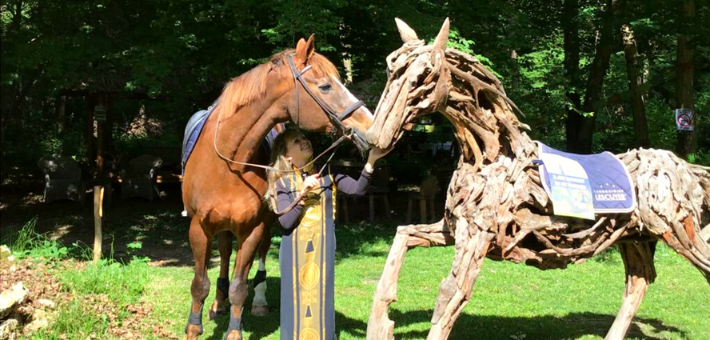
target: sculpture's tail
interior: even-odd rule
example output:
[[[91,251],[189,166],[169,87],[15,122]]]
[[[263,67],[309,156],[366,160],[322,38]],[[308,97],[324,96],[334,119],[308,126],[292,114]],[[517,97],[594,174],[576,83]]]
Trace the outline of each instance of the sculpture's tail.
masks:
[[[699,179],[700,185],[703,191],[704,201],[701,222],[701,231],[700,236],[706,243],[710,244],[710,167],[701,166],[692,164],[688,166]]]
[[[707,244],[707,248],[710,248],[710,167],[699,166],[690,164],[689,166],[691,170],[698,176],[704,199],[701,216],[700,230],[699,237]],[[710,273],[705,273],[708,281],[710,284]],[[710,260],[710,255],[706,253],[706,257]]]
[[[635,176],[638,196],[638,213],[640,221],[647,231],[658,236],[673,249],[692,263],[701,271],[710,284],[710,246],[707,233],[710,233],[710,176],[707,167],[689,164],[668,151],[648,149],[632,150],[621,157]]]

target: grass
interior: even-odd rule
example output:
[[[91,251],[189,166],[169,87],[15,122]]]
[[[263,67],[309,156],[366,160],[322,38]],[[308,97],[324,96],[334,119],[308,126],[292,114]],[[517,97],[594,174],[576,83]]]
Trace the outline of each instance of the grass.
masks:
[[[618,252],[609,252],[605,259],[571,267],[565,270],[540,271],[534,268],[507,262],[486,261],[476,284],[473,297],[454,327],[451,339],[509,340],[536,339],[602,339],[611,325],[619,307],[624,289],[624,269]],[[659,278],[649,289],[629,334],[628,339],[710,339],[710,287],[696,269],[665,246],[660,246],[656,255]],[[388,252],[394,228],[352,226],[338,229],[338,261],[336,267],[336,322],[340,339],[364,339],[374,291]],[[396,322],[395,337],[399,339],[422,339],[426,337],[440,282],[447,274],[453,258],[454,248],[414,249],[408,253],[400,276],[398,301],[390,309],[390,318]],[[190,302],[189,288],[193,270],[183,267],[169,267],[154,271],[145,293],[155,305],[154,316],[159,320],[171,320],[175,322],[171,329],[177,335],[182,335]],[[279,339],[278,294],[279,287],[277,254],[278,245],[271,248],[267,267],[269,288],[267,298],[273,310],[267,319],[247,315],[244,321],[246,339]],[[227,316],[212,323],[204,317],[205,339],[220,339],[226,327]],[[217,267],[209,271],[211,282],[217,280]],[[214,288],[206,301],[206,310],[214,297]]]
[[[37,220],[36,216],[26,222],[16,233],[11,233],[2,239],[0,243],[8,245],[12,253],[16,258],[21,259],[27,257],[50,259],[64,259],[68,254],[68,248],[59,242],[50,239],[44,234],[40,234],[35,231]]]
[[[34,336],[43,339],[85,339],[91,335],[99,339],[117,338],[108,333],[110,326],[118,326],[132,314],[126,307],[138,303],[143,300],[145,287],[149,279],[149,270],[147,259],[136,258],[132,261],[123,263],[112,260],[102,260],[96,265],[92,264],[71,268],[57,274],[66,293],[72,298],[68,301],[61,303],[55,321],[51,328],[41,331]]]
[[[51,327],[32,335],[31,339],[63,339],[86,338],[89,334],[99,338],[110,337],[107,332],[111,322],[119,323],[131,314],[124,307],[136,303],[142,298],[145,286],[149,279],[148,270],[149,259],[134,256],[131,261],[125,262],[113,260],[113,250],[109,257],[101,260],[95,265],[72,261],[64,264],[70,264],[61,271],[51,273],[58,277],[69,297],[68,301],[60,301],[59,310]],[[92,250],[77,243],[69,247],[64,246],[60,242],[49,239],[46,234],[40,234],[35,231],[37,217],[30,220],[18,231],[9,235],[3,242],[7,242],[12,252],[18,259],[30,258],[34,261],[52,261],[65,260],[71,255],[80,259],[89,260],[92,256]],[[134,242],[127,245],[128,249],[140,249],[140,243]]]
[[[595,260],[563,270],[542,271],[522,265],[486,260],[475,285],[472,298],[455,325],[450,338],[488,340],[575,339],[594,340],[603,338],[618,311],[624,288],[624,268],[618,253],[611,251]],[[148,267],[145,260],[137,259],[126,263],[109,260],[97,265],[70,269],[58,274],[68,293],[76,297],[71,302],[61,305],[54,324],[49,331],[34,336],[38,339],[53,338],[65,333],[67,339],[84,338],[93,333],[98,339],[120,339],[107,331],[111,325],[119,324],[129,316],[125,306],[139,302],[153,305],[153,310],[144,322],[163,326],[174,335],[182,338],[190,304],[191,267],[183,264],[165,267]],[[656,253],[657,281],[650,287],[628,334],[628,339],[676,339],[699,340],[710,339],[710,287],[697,270],[667,247],[660,245]],[[394,225],[361,225],[339,226],[336,271],[336,322],[339,340],[364,339],[374,290],[380,276],[394,233]],[[449,248],[414,249],[408,253],[400,275],[398,301],[390,308],[390,318],[396,322],[395,335],[396,339],[422,339],[426,337],[441,280],[448,274],[455,249]],[[279,339],[279,297],[278,236],[274,238],[267,262],[267,298],[272,309],[268,318],[258,318],[246,313],[244,339]],[[228,323],[228,316],[211,322],[205,315],[213,299],[219,264],[213,262],[209,271],[212,288],[206,301],[203,339],[221,339]],[[86,300],[95,298],[117,307],[114,320],[109,312],[87,308]],[[29,253],[42,253],[42,242],[30,242],[35,247],[23,248]],[[128,237],[123,247],[134,250],[141,247]],[[146,339],[159,339],[148,327],[141,331]],[[145,224],[153,223],[153,219],[145,218]],[[250,310],[251,298],[244,310]],[[137,224],[136,229],[142,230],[143,225]],[[181,236],[173,235],[177,243]]]

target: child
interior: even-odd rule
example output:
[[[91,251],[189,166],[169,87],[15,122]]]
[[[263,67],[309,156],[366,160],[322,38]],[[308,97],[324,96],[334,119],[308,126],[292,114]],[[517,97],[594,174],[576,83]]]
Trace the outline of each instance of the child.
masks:
[[[334,268],[336,243],[334,230],[336,193],[341,192],[351,195],[364,195],[367,191],[375,161],[384,156],[388,152],[373,147],[369,154],[368,160],[358,180],[353,179],[345,175],[327,173],[321,177],[317,174],[310,174],[312,167],[299,171],[286,173],[270,172],[269,177],[269,187],[272,209],[280,212],[286,209],[303,193],[303,198],[294,208],[278,217],[284,233],[282,238],[279,258],[281,277],[281,340],[308,339],[335,340],[334,279]],[[280,170],[292,170],[303,167],[311,160],[313,153],[311,143],[297,130],[292,129],[284,132],[275,140],[272,156],[273,166]]]

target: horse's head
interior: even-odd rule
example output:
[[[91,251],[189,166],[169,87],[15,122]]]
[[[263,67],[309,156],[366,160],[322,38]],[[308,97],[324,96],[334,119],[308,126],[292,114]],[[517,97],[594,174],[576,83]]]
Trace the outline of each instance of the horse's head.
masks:
[[[303,128],[309,130],[329,132],[333,131],[339,134],[351,135],[353,140],[360,150],[366,150],[369,146],[364,139],[365,133],[373,123],[373,115],[364,105],[364,103],[355,98],[341,82],[336,68],[328,59],[315,52],[314,35],[307,40],[301,39],[298,43],[295,51],[287,51],[272,57],[273,70],[278,70],[280,80],[287,78],[291,81],[281,83],[290,85],[290,90],[286,90],[282,100],[287,109],[289,118]]]
[[[401,136],[403,132],[413,120],[425,114],[441,110],[446,105],[449,87],[449,75],[445,66],[446,60],[445,55],[449,32],[449,19],[446,20],[432,45],[426,45],[409,26],[399,19],[395,19],[403,42],[403,46],[389,55],[387,59],[387,70],[389,79],[376,110],[374,124],[367,134],[367,140],[370,144],[385,149],[391,147]]]

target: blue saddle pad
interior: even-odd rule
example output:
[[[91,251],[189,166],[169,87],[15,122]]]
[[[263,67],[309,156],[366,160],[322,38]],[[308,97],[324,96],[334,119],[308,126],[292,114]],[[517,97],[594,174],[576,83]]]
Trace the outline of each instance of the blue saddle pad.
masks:
[[[181,162],[183,170],[197,142],[205,123],[218,104],[216,100],[207,110],[201,110],[195,113],[189,120],[185,129],[182,150]],[[267,134],[261,146],[264,151],[269,155],[274,142],[279,133],[274,126]]]
[[[216,107],[218,102],[216,101],[206,110],[201,110],[195,113],[189,120],[186,126],[182,146],[182,150],[181,163],[184,168],[199,137],[207,119]]]
[[[625,166],[616,156],[609,152],[591,155],[581,155],[562,152],[537,141],[542,164],[540,172],[543,186],[553,202],[553,206],[556,215],[570,216],[590,219],[594,219],[594,214],[615,213],[630,213],[636,208],[636,197],[632,180]]]

